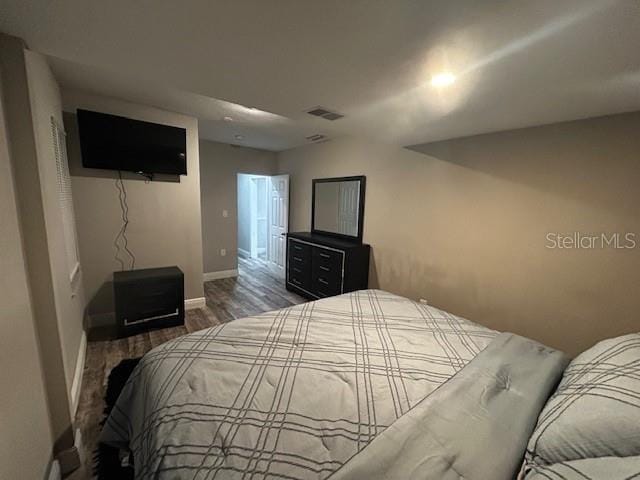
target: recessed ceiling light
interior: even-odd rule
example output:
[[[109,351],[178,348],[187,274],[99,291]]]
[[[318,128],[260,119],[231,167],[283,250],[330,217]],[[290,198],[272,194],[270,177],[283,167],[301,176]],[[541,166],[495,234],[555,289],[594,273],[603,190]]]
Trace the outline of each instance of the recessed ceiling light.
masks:
[[[244,138],[244,136],[239,134],[235,135],[235,138],[238,140],[243,140]]]
[[[431,78],[431,85],[435,87],[443,87],[451,85],[455,82],[456,78],[452,73],[447,72],[445,73],[441,73],[436,75]]]
[[[223,119],[223,121],[228,122],[233,122],[233,118],[230,116],[224,116]]]

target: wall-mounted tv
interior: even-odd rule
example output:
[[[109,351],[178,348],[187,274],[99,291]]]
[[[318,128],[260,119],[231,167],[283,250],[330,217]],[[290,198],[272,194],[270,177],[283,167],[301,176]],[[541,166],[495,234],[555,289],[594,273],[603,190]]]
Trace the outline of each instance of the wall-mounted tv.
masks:
[[[150,175],[156,173],[182,175],[187,175],[186,138],[186,130],[182,128],[136,120],[119,116],[78,109],[77,115],[83,167],[90,168],[129,171]]]

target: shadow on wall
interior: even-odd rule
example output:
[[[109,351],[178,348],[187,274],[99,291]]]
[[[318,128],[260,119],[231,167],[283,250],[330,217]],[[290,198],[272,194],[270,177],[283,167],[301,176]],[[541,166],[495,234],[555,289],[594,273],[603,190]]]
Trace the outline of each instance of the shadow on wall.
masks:
[[[479,290],[482,280],[481,276],[473,272],[443,268],[441,264],[426,259],[422,253],[414,251],[405,251],[377,246],[373,251],[370,263],[369,282],[370,288],[378,288],[391,291],[415,300],[424,299],[430,304],[454,310],[460,302],[460,291],[465,292],[464,300],[474,305],[476,309],[472,317],[487,317],[494,316],[499,310],[481,301]],[[459,315],[464,312],[456,311]],[[382,278],[383,285],[379,284]]]
[[[89,314],[94,316],[103,316],[111,314],[114,314],[115,310],[113,285],[113,281],[109,280],[110,281],[105,281],[88,303],[87,308]]]
[[[85,310],[84,323],[84,328],[90,341],[112,339],[117,337],[117,324],[115,316],[113,285],[113,281],[105,281],[101,286],[93,297],[89,300]]]
[[[368,282],[369,288],[374,289],[379,289],[380,287],[378,277],[378,273],[377,269],[375,251],[372,249],[370,253],[369,273]]]
[[[589,119],[533,127],[411,146],[409,149],[455,165],[543,192],[600,210],[605,209],[618,217],[621,213],[635,218],[637,210],[635,204],[623,204],[616,193],[621,189],[635,189],[640,179],[640,171],[637,167],[637,152],[640,148],[640,138],[636,133],[640,124],[640,111]],[[593,178],[598,178],[598,188],[594,188]],[[488,156],[478,152],[492,152]]]

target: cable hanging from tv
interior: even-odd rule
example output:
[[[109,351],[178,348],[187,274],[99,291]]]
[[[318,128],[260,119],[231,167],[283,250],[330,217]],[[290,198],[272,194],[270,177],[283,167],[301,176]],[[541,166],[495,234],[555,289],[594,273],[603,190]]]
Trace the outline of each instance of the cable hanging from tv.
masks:
[[[125,264],[125,259],[121,258],[121,255],[124,251],[130,258],[130,270],[134,270],[135,266],[136,257],[128,246],[127,229],[129,222],[128,214],[127,193],[122,178],[122,173],[119,169],[118,176],[115,183],[119,193],[118,193],[121,211],[121,216],[123,224],[114,241],[114,245],[116,250],[115,259],[120,265],[123,272],[126,269]]]

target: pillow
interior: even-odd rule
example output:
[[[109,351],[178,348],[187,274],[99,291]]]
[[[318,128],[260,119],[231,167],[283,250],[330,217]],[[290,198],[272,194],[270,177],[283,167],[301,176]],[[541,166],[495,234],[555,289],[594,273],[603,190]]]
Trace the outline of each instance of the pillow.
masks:
[[[619,480],[628,480],[637,477],[640,473],[640,456],[623,458],[611,457],[594,458],[581,460],[577,460],[545,466],[533,466],[525,480],[575,480],[596,479]]]
[[[536,427],[528,443],[526,458],[526,464],[547,465],[574,460],[598,457],[623,457],[640,455],[640,332],[603,341],[578,356],[569,364],[557,389],[540,413]]]

